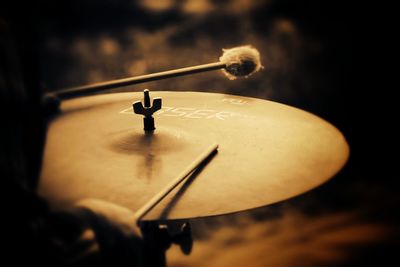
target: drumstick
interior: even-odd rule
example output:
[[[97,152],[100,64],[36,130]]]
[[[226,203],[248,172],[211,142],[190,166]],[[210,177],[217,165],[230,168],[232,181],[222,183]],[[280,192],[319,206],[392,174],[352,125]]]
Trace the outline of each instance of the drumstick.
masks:
[[[212,63],[189,67],[166,71],[121,79],[81,86],[58,90],[54,92],[46,94],[44,98],[50,100],[55,98],[59,100],[67,99],[86,95],[103,91],[109,89],[117,87],[130,85],[159,80],[174,77],[220,69],[223,69],[229,79],[235,79],[239,77],[246,77],[262,68],[259,52],[254,48],[248,45],[229,49],[223,49],[223,54],[219,59],[220,61]]]
[[[218,149],[218,144],[214,143],[205,150],[188,166],[174,179],[169,183],[159,192],[155,195],[135,213],[136,223],[139,225],[141,219],[153,208],[169,193],[195,170],[202,163],[215,151]]]

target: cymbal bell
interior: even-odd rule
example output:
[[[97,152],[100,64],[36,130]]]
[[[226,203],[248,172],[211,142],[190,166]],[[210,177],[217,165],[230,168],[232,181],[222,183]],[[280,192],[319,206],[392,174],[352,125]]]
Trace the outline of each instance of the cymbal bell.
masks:
[[[97,198],[113,202],[135,211],[156,193],[210,144],[219,143],[219,151],[204,168],[182,185],[178,187],[145,216],[143,220],[160,220],[185,219],[226,214],[263,206],[287,199],[305,192],[323,183],[336,174],[346,162],[349,154],[349,148],[343,136],[334,126],[314,115],[296,108],[266,100],[223,94],[191,92],[151,92],[154,97],[162,97],[164,107],[154,114],[156,130],[152,133],[143,131],[143,119],[132,111],[132,102],[142,99],[142,93],[120,93],[85,97],[64,101],[61,107],[61,112],[49,125],[42,171],[39,186],[39,194],[48,200],[53,209],[62,209],[83,198]]]

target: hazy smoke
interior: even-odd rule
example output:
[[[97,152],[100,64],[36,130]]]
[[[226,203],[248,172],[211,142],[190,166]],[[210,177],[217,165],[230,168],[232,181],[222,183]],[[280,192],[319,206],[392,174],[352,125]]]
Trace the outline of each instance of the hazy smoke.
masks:
[[[285,210],[281,217],[264,221],[257,221],[243,214],[239,216],[227,216],[223,222],[204,239],[197,239],[192,253],[189,257],[182,254],[176,246],[169,250],[168,257],[168,266],[175,267],[193,266],[226,267],[230,266],[275,267],[288,267],[343,266],[354,254],[357,249],[370,245],[379,245],[383,239],[392,233],[391,229],[383,225],[367,221],[355,213],[334,213],[316,216],[307,216],[295,210]],[[198,228],[207,228],[199,222],[194,224]]]

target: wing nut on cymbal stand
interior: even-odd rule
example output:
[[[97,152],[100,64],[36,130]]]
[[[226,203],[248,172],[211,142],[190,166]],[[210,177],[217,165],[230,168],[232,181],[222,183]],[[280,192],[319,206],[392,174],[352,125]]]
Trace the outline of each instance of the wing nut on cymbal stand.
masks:
[[[160,98],[154,98],[151,106],[150,101],[149,89],[145,89],[144,92],[144,99],[143,104],[141,101],[137,101],[133,103],[133,111],[135,114],[139,114],[144,115],[143,121],[144,125],[144,129],[146,132],[155,130],[155,126],[154,119],[152,115],[157,111],[161,109],[162,105],[162,99]]]

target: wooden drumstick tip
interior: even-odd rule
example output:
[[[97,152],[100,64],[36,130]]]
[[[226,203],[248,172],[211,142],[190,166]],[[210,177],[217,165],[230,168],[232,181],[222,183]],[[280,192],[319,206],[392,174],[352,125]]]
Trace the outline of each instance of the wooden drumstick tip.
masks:
[[[146,203],[138,210],[136,211],[135,216],[136,224],[139,225],[142,218],[152,209],[167,195],[178,185],[183,181],[197,168],[213,153],[218,149],[218,144],[214,143],[205,150],[188,166],[174,179],[163,188],[160,192],[155,195]]]

